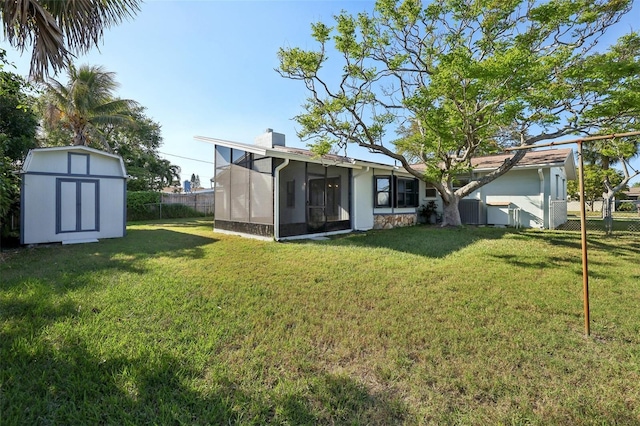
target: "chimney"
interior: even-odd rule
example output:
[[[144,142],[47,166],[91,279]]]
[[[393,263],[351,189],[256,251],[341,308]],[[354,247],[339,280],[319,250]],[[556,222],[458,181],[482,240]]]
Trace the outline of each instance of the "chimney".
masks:
[[[280,133],[273,132],[273,129],[267,128],[263,134],[256,137],[254,141],[256,145],[261,147],[268,148],[272,148],[275,146],[285,146],[285,135]]]

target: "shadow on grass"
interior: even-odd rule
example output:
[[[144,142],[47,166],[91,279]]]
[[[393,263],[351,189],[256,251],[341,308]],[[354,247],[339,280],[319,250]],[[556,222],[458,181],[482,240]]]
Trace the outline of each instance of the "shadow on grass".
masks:
[[[79,287],[85,279],[84,275],[89,276],[97,271],[110,270],[134,273],[144,273],[147,269],[143,261],[158,257],[194,259],[204,258],[203,246],[216,242],[217,239],[163,229],[132,229],[123,238],[107,239],[94,243],[71,245],[54,244],[28,248],[22,248],[12,254],[0,267],[3,277],[3,282],[0,290],[19,285],[26,280],[42,279],[58,289],[67,290],[69,286]]]
[[[42,424],[185,424],[194,425],[227,424],[289,424],[304,425],[327,424],[398,424],[407,410],[401,403],[379,395],[372,396],[366,388],[350,378],[328,374],[314,374],[308,387],[283,394],[267,387],[252,387],[248,390],[235,381],[221,368],[213,368],[218,372],[203,378],[204,373],[194,368],[187,355],[177,356],[155,351],[151,348],[133,358],[125,356],[98,357],[76,339],[51,344],[45,340],[33,341],[25,331],[21,339],[16,339],[9,351],[3,351],[3,365],[0,371],[0,411],[3,425]]]
[[[124,238],[105,240],[98,243],[75,245],[53,245],[21,249],[0,265],[0,320],[9,325],[0,330],[0,336],[5,340],[24,328],[35,330],[45,326],[50,321],[54,321],[62,317],[72,317],[77,314],[77,307],[66,300],[67,293],[80,288],[98,285],[99,280],[106,275],[116,276],[120,272],[142,274],[148,270],[146,260],[156,257],[185,258],[202,258],[204,254],[202,246],[216,242],[215,239],[161,229],[157,230],[133,230]]]
[[[513,229],[469,226],[454,228],[443,228],[431,226],[422,226],[421,225],[387,230],[373,230],[336,236],[327,241],[303,240],[292,242],[299,244],[325,244],[341,246],[347,246],[381,248],[433,258],[442,258],[450,254],[482,240],[503,238],[504,234],[518,232]]]
[[[522,268],[531,268],[540,270],[541,269],[553,267],[565,267],[575,263],[575,259],[569,257],[553,256],[546,256],[541,259],[539,255],[535,258],[538,260],[533,260],[526,258],[519,254],[505,254],[501,255],[495,254],[489,254],[490,258],[498,259],[507,264],[513,267]]]
[[[139,221],[128,221],[127,226],[136,226],[143,225],[158,227],[169,226],[173,228],[196,228],[206,226],[213,230],[213,217],[190,218],[162,219]]]
[[[613,235],[609,236],[601,234],[589,234],[587,231],[587,248],[600,250],[621,255],[631,255],[635,256],[640,254],[640,242],[636,242],[639,236],[631,235]],[[532,232],[524,233],[516,237],[531,240],[541,240],[551,245],[564,247],[577,250],[579,253],[582,248],[581,234],[578,232],[567,232],[546,231],[542,232]]]

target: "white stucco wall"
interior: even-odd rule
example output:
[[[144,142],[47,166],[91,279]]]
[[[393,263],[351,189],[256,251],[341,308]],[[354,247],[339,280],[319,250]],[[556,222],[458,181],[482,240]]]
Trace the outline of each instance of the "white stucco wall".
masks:
[[[354,219],[353,226],[355,230],[367,230],[372,229],[374,225],[373,208],[373,171],[371,168],[367,169],[353,170],[353,180],[354,184],[353,188],[354,200],[353,206],[354,212],[353,211]]]
[[[468,196],[467,198],[476,198],[481,200],[486,204],[508,202],[512,203],[512,208],[520,208],[520,225],[526,227],[543,228],[548,220],[545,205],[546,195],[549,191],[549,169],[543,169],[542,174],[545,181],[541,181],[538,169],[526,169],[524,170],[513,170],[482,187]]]
[[[406,214],[413,214],[417,211],[415,207],[401,208],[379,208],[374,206],[374,194],[375,190],[374,186],[375,176],[392,176],[392,171],[388,169],[377,169],[371,168],[353,169],[354,185],[354,200],[355,216],[354,230],[366,230],[373,229],[374,225],[375,215]],[[414,178],[407,173],[394,171],[393,174],[401,177]],[[424,188],[419,184],[419,201],[424,193]]]

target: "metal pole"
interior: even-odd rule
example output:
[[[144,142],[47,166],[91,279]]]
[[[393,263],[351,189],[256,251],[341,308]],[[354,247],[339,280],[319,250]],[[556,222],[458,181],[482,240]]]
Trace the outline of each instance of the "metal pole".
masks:
[[[585,332],[586,336],[590,336],[590,316],[589,301],[587,248],[586,219],[586,212],[584,194],[584,172],[583,149],[583,141],[579,141],[578,144],[579,168],[579,185],[580,201],[581,223],[582,260],[583,272],[583,282],[584,312]]]
[[[581,228],[582,250],[583,282],[584,304],[585,335],[590,336],[590,323],[589,300],[588,277],[587,247],[586,224],[586,216],[584,196],[584,165],[582,148],[583,143],[611,138],[636,136],[640,135],[640,131],[622,133],[598,136],[585,137],[580,139],[568,140],[525,146],[514,147],[504,149],[508,152],[525,149],[529,149],[570,144],[578,144],[579,167],[579,184],[581,215]]]

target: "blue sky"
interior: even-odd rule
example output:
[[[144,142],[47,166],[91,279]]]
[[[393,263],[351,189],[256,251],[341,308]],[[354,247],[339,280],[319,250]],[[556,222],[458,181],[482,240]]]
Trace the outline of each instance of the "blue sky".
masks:
[[[353,13],[373,11],[374,1],[304,1],[229,1],[147,0],[135,18],[105,32],[99,47],[78,58],[77,64],[101,65],[116,73],[120,85],[118,96],[135,100],[147,108],[146,114],[161,125],[164,142],[160,150],[165,157],[182,168],[182,179],[189,178],[192,173],[198,174],[203,184],[213,175],[212,146],[192,138],[198,135],[249,143],[268,127],[286,135],[288,146],[306,147],[295,135],[296,123],[291,119],[299,113],[307,95],[303,83],[283,78],[273,70],[278,66],[277,52],[280,47],[314,48],[315,44],[310,37],[310,23],[320,21],[331,24],[333,16],[343,10]],[[633,10],[607,37],[601,47],[613,42],[622,34],[637,28],[637,10]],[[17,66],[17,74],[28,75],[30,51],[21,55],[0,40],[0,46],[8,51],[8,59]],[[389,163],[388,158],[349,147],[349,156]],[[58,79],[65,81],[65,75],[59,75]]]

